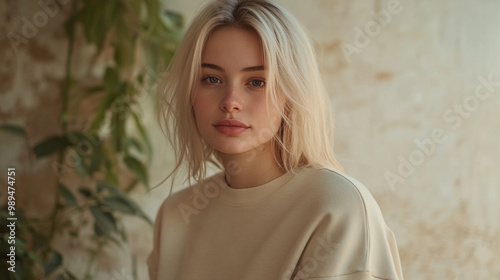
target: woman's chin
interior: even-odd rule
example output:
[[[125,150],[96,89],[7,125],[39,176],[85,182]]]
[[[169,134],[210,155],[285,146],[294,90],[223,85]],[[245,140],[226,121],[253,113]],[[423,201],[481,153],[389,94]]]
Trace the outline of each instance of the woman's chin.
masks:
[[[218,143],[214,145],[210,145],[216,152],[222,156],[235,156],[247,153],[253,149],[254,148],[249,146],[241,143],[230,143],[224,142],[226,143]]]
[[[227,147],[228,146],[224,147],[216,148],[215,149],[220,155],[227,156],[233,156],[240,155],[248,151],[248,150],[243,149],[235,147]]]

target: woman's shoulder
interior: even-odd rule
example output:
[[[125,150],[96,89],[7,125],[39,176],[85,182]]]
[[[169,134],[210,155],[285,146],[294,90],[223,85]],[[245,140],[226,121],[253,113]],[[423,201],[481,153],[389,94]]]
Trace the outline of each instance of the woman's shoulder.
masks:
[[[304,205],[303,210],[307,207],[309,219],[313,221],[313,233],[311,238],[312,242],[307,253],[315,257],[316,250],[326,239],[331,246],[332,256],[321,263],[319,268],[314,271],[318,277],[313,279],[319,279],[319,276],[344,274],[347,279],[402,279],[401,267],[398,255],[396,241],[393,233],[387,226],[377,203],[363,183],[349,175],[328,169],[307,170],[299,178],[303,188],[308,190],[302,194]],[[339,258],[345,262],[339,262]],[[340,266],[341,263],[346,266]]]
[[[316,207],[321,207],[323,211],[333,212],[337,215],[343,214],[348,215],[350,214],[355,215],[359,210],[360,214],[372,211],[379,212],[380,210],[378,205],[367,187],[357,179],[344,173],[325,168],[319,169],[309,168],[299,173],[296,182],[301,185],[301,189],[305,192],[303,196],[312,199]]]

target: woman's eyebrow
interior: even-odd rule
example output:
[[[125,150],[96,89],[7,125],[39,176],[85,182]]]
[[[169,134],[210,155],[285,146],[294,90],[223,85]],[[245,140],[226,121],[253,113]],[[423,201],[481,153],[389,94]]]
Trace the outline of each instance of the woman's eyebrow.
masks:
[[[260,71],[265,70],[264,66],[262,65],[258,65],[260,66],[252,66],[241,69],[241,72],[247,72]],[[202,63],[202,68],[209,68],[223,72],[225,72],[225,69],[217,65],[209,63]]]
[[[261,71],[265,69],[263,65],[258,65],[260,66],[256,66],[246,67],[241,70],[241,72],[246,72]]]
[[[224,68],[221,67],[217,65],[208,63],[202,63],[202,68],[209,68],[223,72],[225,72]]]

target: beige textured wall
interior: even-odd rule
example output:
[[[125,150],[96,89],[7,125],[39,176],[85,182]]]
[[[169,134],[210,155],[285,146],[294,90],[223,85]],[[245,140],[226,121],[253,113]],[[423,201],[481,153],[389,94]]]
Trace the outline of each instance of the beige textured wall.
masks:
[[[280,0],[282,4],[294,14],[310,32],[315,41],[324,80],[334,101],[337,132],[336,146],[339,158],[348,173],[363,182],[371,190],[381,207],[387,222],[397,236],[405,279],[500,279],[500,188],[500,145],[500,52],[500,2],[493,0],[388,1],[364,0]],[[62,78],[66,43],[62,37],[61,23],[65,20],[64,10],[49,19],[36,36],[20,46],[20,52],[14,52],[6,36],[9,31],[20,32],[23,16],[30,17],[40,9],[34,1],[0,1],[0,122],[14,122],[25,125],[33,143],[59,131],[57,116],[60,109],[58,81]],[[18,186],[24,186],[17,194],[19,201],[32,211],[42,214],[51,201],[50,191],[56,179],[49,165],[50,160],[32,161],[23,143],[15,137],[1,132],[0,171],[12,165],[18,165]],[[131,279],[129,254],[136,256],[139,262],[139,279],[146,279],[145,259],[151,247],[151,228],[132,218],[127,224],[132,245],[122,250],[111,251],[99,262],[97,279]],[[151,182],[157,182],[171,169],[172,159],[152,115],[145,115],[154,136],[157,155],[151,173]],[[135,195],[152,218],[168,190],[165,184],[150,193],[139,193]],[[191,19],[202,0],[169,0],[166,5]],[[392,16],[378,30],[373,14],[383,10]],[[86,260],[76,253],[67,266],[77,269]],[[84,54],[77,75],[89,75]],[[146,99],[145,106],[151,106],[151,101]],[[90,56],[93,50],[83,50]]]

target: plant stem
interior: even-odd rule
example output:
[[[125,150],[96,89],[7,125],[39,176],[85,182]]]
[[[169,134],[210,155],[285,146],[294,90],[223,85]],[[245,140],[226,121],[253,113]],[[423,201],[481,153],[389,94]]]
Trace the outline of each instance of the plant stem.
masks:
[[[68,98],[71,85],[71,71],[72,59],[74,47],[74,22],[71,18],[75,13],[77,1],[72,2],[72,6],[69,23],[70,32],[67,33],[69,38],[68,42],[68,46],[65,69],[65,77],[63,86],[61,90],[62,105],[61,120],[61,124],[63,133],[66,134],[67,130],[68,118]],[[48,237],[49,241],[49,244],[51,244],[55,236],[56,226],[56,222],[57,215],[62,205],[59,200],[59,189],[57,186],[55,193],[56,193],[55,198],[56,204],[50,219],[51,223],[50,233]],[[63,165],[63,162],[66,154],[65,149],[59,152],[59,157],[58,161],[59,165]],[[60,179],[58,176],[58,180]]]

